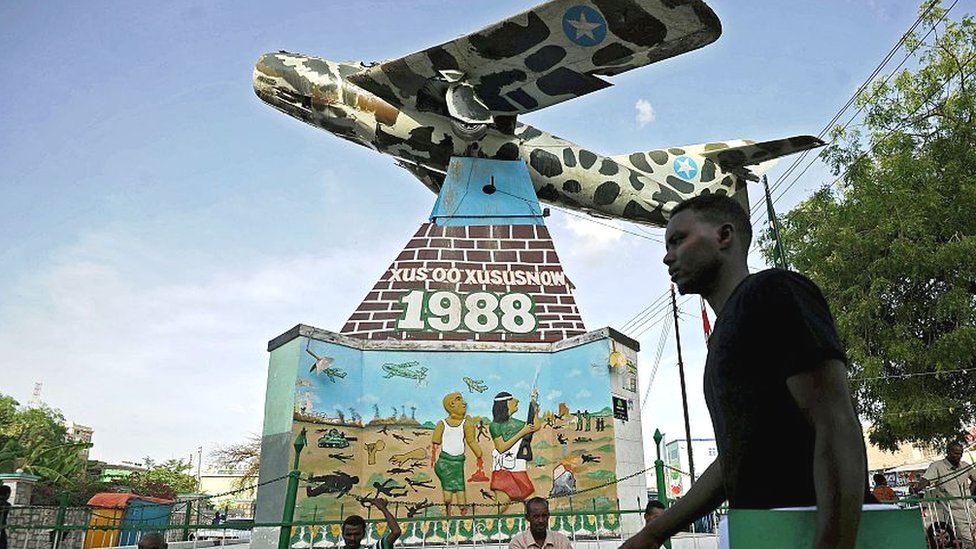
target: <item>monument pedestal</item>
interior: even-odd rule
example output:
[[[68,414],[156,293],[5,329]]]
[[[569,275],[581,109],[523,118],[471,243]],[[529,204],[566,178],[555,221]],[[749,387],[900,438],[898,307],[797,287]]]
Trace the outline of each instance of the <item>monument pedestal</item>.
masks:
[[[337,334],[301,324],[271,341],[260,478],[262,482],[287,475],[294,457],[293,440],[304,429],[309,440],[299,466],[307,482],[299,491],[294,519],[304,521],[340,520],[350,514],[370,515],[355,498],[385,496],[399,517],[455,515],[462,509],[470,515],[523,514],[521,501],[535,495],[548,498],[552,512],[586,510],[592,517],[559,517],[556,529],[601,537],[638,529],[639,515],[625,515],[623,526],[616,511],[646,500],[644,466],[637,379],[638,343],[609,328],[586,331],[523,163],[455,158],[428,222],[422,225]],[[484,518],[473,521],[410,521],[403,524],[402,544],[506,539],[522,528],[519,522]],[[256,522],[279,522],[285,498],[285,481],[258,488]],[[291,547],[331,546],[341,541],[338,529],[302,527],[292,530]],[[255,531],[254,546],[270,546],[278,536]],[[383,526],[370,524],[369,537],[380,536]],[[516,441],[506,449],[497,440]]]

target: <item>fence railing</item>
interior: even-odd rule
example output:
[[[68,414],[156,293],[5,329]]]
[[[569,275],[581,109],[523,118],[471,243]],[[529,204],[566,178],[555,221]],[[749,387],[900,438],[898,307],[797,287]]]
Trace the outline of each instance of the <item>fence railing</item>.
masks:
[[[9,512],[6,527],[9,549],[88,549],[135,545],[146,532],[162,532],[173,549],[181,549],[248,543],[254,533],[263,529],[276,539],[282,527],[288,528],[288,548],[293,549],[310,549],[314,547],[334,547],[342,544],[341,520],[297,520],[290,523],[278,522],[229,521],[219,524],[200,522],[191,502],[176,503],[166,514],[147,512],[140,518],[90,507],[12,507]],[[464,545],[504,548],[513,535],[528,528],[521,514],[474,514],[455,516],[428,514],[427,516],[397,517],[403,531],[397,545],[409,547],[440,547]],[[976,540],[976,502],[971,498],[912,498],[893,503],[899,507],[918,509],[930,549],[959,549]],[[626,510],[553,512],[549,528],[567,535],[573,542],[596,547],[610,542],[609,549],[635,533],[643,524],[642,509]],[[386,532],[385,520],[375,517],[368,517],[364,546],[381,539]],[[694,531],[701,533],[714,533],[721,511],[695,524]]]
[[[250,542],[253,532],[263,529],[276,533],[283,527],[291,529],[287,547],[294,549],[342,546],[341,520],[294,521],[290,524],[279,522],[227,522],[220,524],[185,523],[182,513],[175,511],[169,514],[166,521],[122,521],[101,513],[105,510],[86,508],[71,508],[64,515],[73,519],[60,523],[52,519],[51,508],[17,507],[10,510],[7,527],[9,549],[89,549],[135,545],[144,533],[162,532],[170,545],[183,548],[202,547]],[[524,516],[516,514],[476,514],[478,515],[397,517],[402,533],[396,545],[416,547],[435,546],[440,547],[463,544],[506,546],[511,537],[527,528]],[[600,544],[604,541],[620,542],[636,532],[643,525],[642,510],[612,510],[604,512],[553,512],[549,527],[566,535],[575,542],[590,541]],[[363,547],[382,538],[388,527],[383,519],[369,518]]]

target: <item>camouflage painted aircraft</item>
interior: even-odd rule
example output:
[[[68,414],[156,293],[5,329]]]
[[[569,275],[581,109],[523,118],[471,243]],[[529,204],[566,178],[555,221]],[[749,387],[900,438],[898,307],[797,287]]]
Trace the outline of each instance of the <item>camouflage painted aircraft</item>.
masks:
[[[516,120],[520,116],[612,85],[605,78],[697,49],[716,41],[722,31],[719,19],[702,0],[553,0],[461,38],[394,60],[373,64],[336,62],[282,51],[261,55],[254,69],[253,86],[258,97],[281,112],[358,144],[392,156],[435,193],[440,190],[451,155],[525,161],[538,197],[544,202],[597,215],[663,226],[672,208],[685,198],[704,193],[731,194],[747,205],[746,181],[758,179],[778,157],[822,146],[823,142],[809,135],[756,143],[746,140],[714,142],[606,157]]]
[[[467,386],[470,392],[474,392],[481,393],[485,392],[488,388],[483,380],[475,380],[469,377],[463,377],[462,380]]]
[[[336,383],[336,378],[345,378],[347,374],[345,371],[337,367],[331,367],[334,362],[334,358],[326,356],[320,357],[315,354],[310,348],[306,347],[306,352],[313,357],[315,361],[309,371],[309,373],[317,372],[319,374],[326,374],[332,383]]]
[[[419,362],[413,361],[401,363],[386,363],[382,365],[382,369],[385,373],[384,378],[400,377],[415,380],[420,384],[426,380],[428,368],[424,367],[419,367]]]

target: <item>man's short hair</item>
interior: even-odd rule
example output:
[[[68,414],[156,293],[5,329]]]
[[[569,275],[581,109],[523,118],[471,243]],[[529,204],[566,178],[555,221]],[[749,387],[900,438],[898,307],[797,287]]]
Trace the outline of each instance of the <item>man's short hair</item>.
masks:
[[[7,485],[0,485],[0,494],[2,494],[6,496],[4,497],[9,497],[9,496],[12,492],[11,486]]]
[[[648,501],[643,514],[649,514],[652,509],[656,509],[665,510],[666,508],[664,504],[661,501],[652,499]]]
[[[695,212],[711,223],[720,224],[731,223],[735,230],[740,236],[743,243],[743,251],[747,251],[751,245],[752,237],[752,226],[749,216],[739,202],[728,196],[716,194],[702,194],[681,202],[671,212],[672,217],[683,211],[688,210]]]
[[[946,451],[947,453],[951,451],[956,448],[960,449],[958,450],[964,450],[963,445],[959,442],[949,442],[946,447]]]
[[[158,532],[150,532],[143,535],[139,540],[137,545],[139,549],[166,549],[168,545],[163,535]]]
[[[545,506],[548,511],[548,503],[546,499],[538,496],[535,496],[525,501],[525,514],[527,517],[530,513],[531,506],[536,504],[540,504]]]
[[[365,533],[366,522],[362,516],[356,515],[350,515],[343,520],[342,526],[343,530],[346,526],[358,526],[362,527]]]
[[[873,476],[873,480],[876,485],[878,485],[883,484],[887,482],[886,477],[881,473],[875,473]]]

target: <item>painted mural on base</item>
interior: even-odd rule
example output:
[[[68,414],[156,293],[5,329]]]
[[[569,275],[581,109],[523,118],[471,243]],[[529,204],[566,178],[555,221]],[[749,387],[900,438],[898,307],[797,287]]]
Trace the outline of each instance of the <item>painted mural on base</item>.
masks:
[[[297,520],[335,519],[351,513],[365,513],[358,500],[378,496],[387,498],[400,516],[521,513],[521,501],[536,495],[550,498],[553,510],[580,508],[607,510],[616,507],[614,424],[610,382],[610,350],[605,339],[552,353],[528,352],[472,352],[363,351],[304,337],[295,394],[293,436],[305,428],[309,443],[300,460],[305,484],[300,490],[296,515]]]

